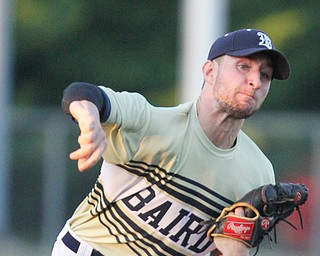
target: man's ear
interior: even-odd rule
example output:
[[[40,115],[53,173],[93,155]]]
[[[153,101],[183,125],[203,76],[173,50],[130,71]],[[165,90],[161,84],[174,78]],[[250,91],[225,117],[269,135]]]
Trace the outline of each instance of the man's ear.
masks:
[[[205,81],[211,81],[215,75],[216,72],[218,68],[218,64],[217,62],[213,60],[214,61],[207,60],[204,64],[202,68],[203,77]]]

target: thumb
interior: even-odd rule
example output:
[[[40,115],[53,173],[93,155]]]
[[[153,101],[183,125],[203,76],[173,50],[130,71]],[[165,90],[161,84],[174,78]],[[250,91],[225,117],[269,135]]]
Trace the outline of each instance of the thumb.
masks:
[[[245,217],[244,208],[242,207],[237,207],[235,210],[235,215],[236,215],[240,216]]]

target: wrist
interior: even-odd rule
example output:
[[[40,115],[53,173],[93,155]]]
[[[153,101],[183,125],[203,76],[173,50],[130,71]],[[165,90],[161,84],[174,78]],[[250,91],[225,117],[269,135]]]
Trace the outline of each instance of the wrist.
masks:
[[[217,248],[221,253],[224,256],[249,256],[249,253],[251,248],[247,246],[244,242],[234,239],[223,237],[216,236],[214,239],[214,242]]]
[[[223,254],[223,256],[249,256],[249,249],[247,248],[244,250],[239,249],[235,250],[225,251]]]

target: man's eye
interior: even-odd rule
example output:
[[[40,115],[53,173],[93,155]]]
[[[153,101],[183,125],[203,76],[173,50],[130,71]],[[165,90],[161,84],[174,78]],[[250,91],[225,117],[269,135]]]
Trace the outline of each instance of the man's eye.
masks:
[[[260,77],[261,75],[261,78],[269,80],[271,80],[271,75],[270,74],[265,72],[261,72]]]
[[[241,69],[245,70],[249,69],[249,66],[246,64],[240,64],[237,66]]]

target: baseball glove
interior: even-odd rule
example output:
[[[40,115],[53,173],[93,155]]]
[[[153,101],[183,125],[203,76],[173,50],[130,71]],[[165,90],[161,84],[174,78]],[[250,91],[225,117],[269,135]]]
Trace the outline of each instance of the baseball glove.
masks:
[[[308,189],[304,184],[282,183],[278,183],[275,185],[265,185],[251,191],[231,206],[223,209],[223,210],[218,218],[212,220],[207,234],[210,239],[213,239],[218,236],[231,238],[242,242],[250,248],[256,246],[258,251],[260,244],[266,235],[271,239],[269,232],[273,230],[280,221],[284,221],[288,223],[296,229],[294,225],[288,222],[286,218],[292,214],[295,209],[298,211],[300,219],[301,228],[303,228],[302,219],[299,208],[302,205],[306,202],[308,195]],[[243,207],[246,216],[238,216],[233,214],[236,207]],[[276,231],[274,237],[276,243]]]

